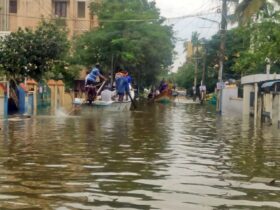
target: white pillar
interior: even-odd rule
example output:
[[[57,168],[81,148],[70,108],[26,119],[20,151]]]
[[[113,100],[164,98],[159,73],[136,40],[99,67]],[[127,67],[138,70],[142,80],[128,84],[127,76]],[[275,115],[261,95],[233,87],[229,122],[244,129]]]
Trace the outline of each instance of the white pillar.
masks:
[[[243,115],[248,115],[249,117],[250,111],[250,94],[253,90],[253,88],[251,84],[245,84],[243,87]]]
[[[271,112],[272,123],[273,125],[278,126],[278,125],[280,118],[280,95],[275,95],[273,99],[272,106],[272,114]]]
[[[34,87],[33,101],[34,111],[34,115],[38,114],[37,113],[37,102],[38,104],[37,100],[38,88],[37,84],[35,84]]]
[[[54,90],[54,111],[56,111],[58,107],[58,87],[59,86],[55,85]]]
[[[277,125],[280,130],[280,97],[278,94],[278,121]]]
[[[254,86],[254,91],[255,95],[254,100],[254,119],[256,120],[258,117],[258,83],[255,83]]]

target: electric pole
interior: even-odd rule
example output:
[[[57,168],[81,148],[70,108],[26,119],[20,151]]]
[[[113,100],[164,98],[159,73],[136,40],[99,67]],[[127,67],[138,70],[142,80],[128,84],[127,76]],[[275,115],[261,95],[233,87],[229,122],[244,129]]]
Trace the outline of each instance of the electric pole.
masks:
[[[203,48],[203,64],[202,71],[203,69],[202,74],[202,84],[200,85],[205,85],[205,81],[206,67],[206,47],[204,43]]]
[[[194,80],[194,87],[198,86],[197,85],[197,81],[198,67],[198,46],[196,46],[195,55],[195,65]]]
[[[197,94],[196,90],[197,84],[198,66],[198,49],[199,51],[198,46],[198,40],[196,40],[196,47],[192,49],[195,49],[194,57],[195,63],[194,79],[193,90],[193,99],[195,102]]]
[[[223,72],[225,53],[225,43],[227,24],[227,19],[226,21],[227,15],[227,0],[222,0],[222,5],[221,20],[220,39],[220,47],[219,64],[218,83],[219,83],[218,87],[217,100],[217,112],[222,113],[222,97],[223,79]]]

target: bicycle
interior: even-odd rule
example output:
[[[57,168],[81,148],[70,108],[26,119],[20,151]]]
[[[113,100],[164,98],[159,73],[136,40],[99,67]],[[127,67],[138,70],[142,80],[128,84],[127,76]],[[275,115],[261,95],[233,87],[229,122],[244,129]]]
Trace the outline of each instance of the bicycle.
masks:
[[[106,82],[107,81],[103,81],[103,83],[90,84],[85,86],[87,100],[89,104],[93,104],[92,103],[96,98],[98,94],[99,94]],[[97,91],[97,88],[99,86],[101,87],[99,87]]]

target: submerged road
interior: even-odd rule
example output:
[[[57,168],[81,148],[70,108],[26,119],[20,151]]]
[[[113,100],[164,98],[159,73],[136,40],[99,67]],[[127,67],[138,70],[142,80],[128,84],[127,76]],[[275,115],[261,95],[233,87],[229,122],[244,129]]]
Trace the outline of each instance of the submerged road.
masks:
[[[254,177],[273,178],[280,181],[280,131],[271,127],[265,126],[260,127],[256,126],[249,120],[240,119],[233,116],[217,116],[214,108],[197,105],[156,105],[143,105],[138,111],[118,113],[106,112],[99,110],[86,109],[74,116],[68,116],[64,114],[53,116],[42,115],[22,120],[1,121],[0,140],[0,209],[24,209],[33,210],[46,209],[63,210],[84,209],[164,209],[168,210],[231,209],[280,209],[280,183],[272,186],[264,183],[249,181]]]

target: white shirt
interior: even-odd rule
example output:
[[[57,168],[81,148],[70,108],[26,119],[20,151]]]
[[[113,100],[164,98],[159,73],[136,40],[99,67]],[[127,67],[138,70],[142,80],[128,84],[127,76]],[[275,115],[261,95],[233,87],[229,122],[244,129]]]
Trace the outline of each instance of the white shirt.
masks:
[[[205,85],[201,85],[199,88],[200,92],[205,91],[206,93],[206,86]]]
[[[114,92],[106,89],[102,91],[101,94],[101,100],[103,101],[107,101],[105,102],[109,101],[112,101],[112,97],[114,96]]]

